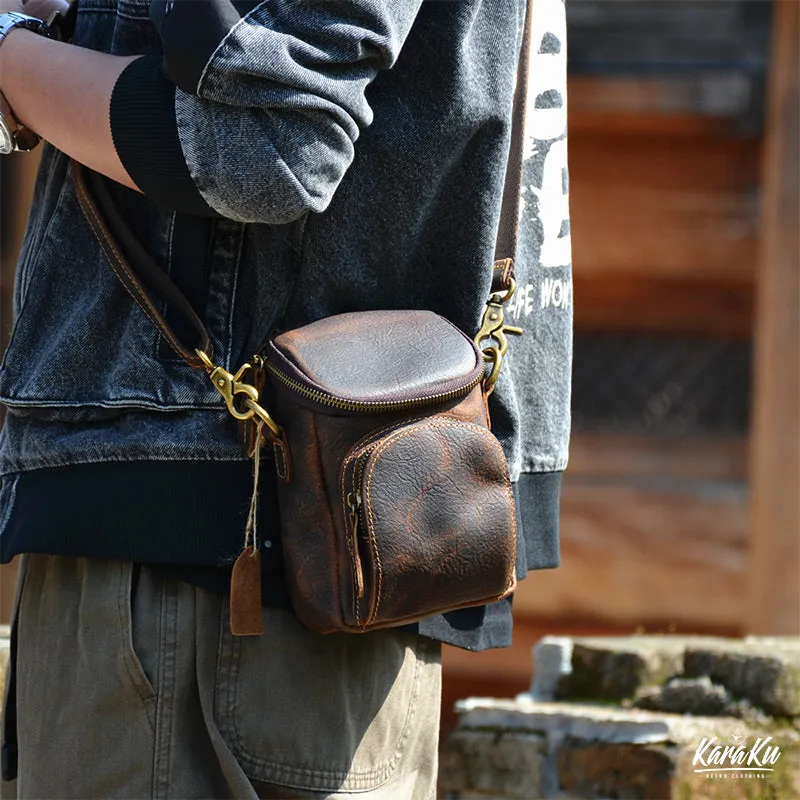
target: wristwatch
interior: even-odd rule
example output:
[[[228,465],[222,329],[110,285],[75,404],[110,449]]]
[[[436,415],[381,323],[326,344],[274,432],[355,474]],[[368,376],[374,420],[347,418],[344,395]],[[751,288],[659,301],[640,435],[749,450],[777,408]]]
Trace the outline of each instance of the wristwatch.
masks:
[[[17,121],[4,97],[0,93],[0,154],[8,154],[14,151],[29,151],[36,147],[40,140],[39,136],[22,125]],[[21,27],[52,39],[52,32],[50,26],[39,18],[16,12],[7,12],[0,14],[0,47],[7,34],[15,28]]]
[[[51,30],[49,25],[39,18],[18,12],[6,12],[0,14],[0,45],[8,33],[13,29],[17,27],[21,27],[51,38]]]

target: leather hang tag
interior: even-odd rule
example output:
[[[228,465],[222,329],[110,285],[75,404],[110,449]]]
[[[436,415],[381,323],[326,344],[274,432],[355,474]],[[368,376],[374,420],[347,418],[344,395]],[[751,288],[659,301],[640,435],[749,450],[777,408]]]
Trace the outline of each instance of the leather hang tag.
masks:
[[[263,634],[262,600],[261,589],[261,564],[260,553],[251,546],[246,546],[238,557],[233,567],[231,579],[230,602],[230,621],[231,631],[234,636],[251,636]]]

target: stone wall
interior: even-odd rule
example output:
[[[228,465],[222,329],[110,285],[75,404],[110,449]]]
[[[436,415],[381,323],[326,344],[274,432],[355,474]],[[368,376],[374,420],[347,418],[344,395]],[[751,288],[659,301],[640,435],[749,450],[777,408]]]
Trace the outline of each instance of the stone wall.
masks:
[[[651,800],[793,800],[800,798],[800,639],[753,638],[734,640],[701,637],[638,636],[629,638],[545,639],[534,648],[534,681],[529,693],[510,700],[468,698],[458,704],[459,725],[441,749],[440,798],[625,798]]]

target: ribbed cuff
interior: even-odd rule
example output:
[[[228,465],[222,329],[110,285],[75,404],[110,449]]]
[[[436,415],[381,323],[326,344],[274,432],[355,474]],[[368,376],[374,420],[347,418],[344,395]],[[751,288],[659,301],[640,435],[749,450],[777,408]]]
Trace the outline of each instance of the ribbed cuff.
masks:
[[[524,547],[525,566],[529,570],[557,568],[560,564],[559,509],[562,472],[551,473],[522,473],[514,486],[517,505],[518,531]],[[524,577],[524,570],[518,560],[518,577]]]
[[[204,216],[221,216],[207,204],[190,175],[179,140],[175,110],[175,86],[164,76],[160,56],[144,56],[132,62],[121,73],[113,89],[110,104],[110,119],[112,138],[120,160],[130,176],[142,192],[160,206],[173,210]]]

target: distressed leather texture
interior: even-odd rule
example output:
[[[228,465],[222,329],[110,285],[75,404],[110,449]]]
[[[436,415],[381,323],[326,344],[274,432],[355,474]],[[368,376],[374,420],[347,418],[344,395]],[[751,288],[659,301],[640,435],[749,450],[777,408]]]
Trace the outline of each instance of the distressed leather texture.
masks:
[[[435,313],[423,310],[395,311],[394,310],[338,314],[281,334],[271,340],[267,357],[291,377],[329,395],[358,402],[391,402],[417,399],[436,393],[448,393],[476,381],[483,369],[480,353],[471,339],[449,321]]]
[[[380,438],[359,460],[357,485],[363,499],[358,530],[349,529],[349,539],[359,539],[351,558],[361,558],[364,592],[360,599],[355,592],[352,605],[344,607],[346,621],[356,627],[383,627],[454,608],[496,601],[514,589],[515,542],[513,504],[503,454],[498,442],[485,427],[438,414],[399,428]],[[341,490],[348,492],[347,480]],[[342,586],[344,598],[349,588]]]
[[[324,385],[327,394],[369,400],[445,395],[444,387],[465,386],[459,395],[443,402],[433,399],[400,411],[364,413],[313,403],[275,378],[275,418],[282,420],[293,463],[293,480],[279,486],[284,558],[294,611],[306,626],[320,633],[361,632],[407,624],[446,611],[496,601],[515,589],[516,529],[514,503],[504,452],[489,428],[481,385],[469,389],[477,368],[471,341],[449,323],[439,342],[451,335],[460,353],[447,346],[444,368],[429,352],[417,350],[441,324],[428,312],[366,312],[344,315],[279,335],[267,349],[267,361],[285,370],[288,353],[295,368],[291,379],[308,387]],[[363,378],[355,389],[336,373]],[[347,346],[358,342],[358,354],[347,359]],[[357,513],[351,506],[357,493],[361,500]]]

